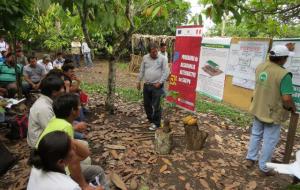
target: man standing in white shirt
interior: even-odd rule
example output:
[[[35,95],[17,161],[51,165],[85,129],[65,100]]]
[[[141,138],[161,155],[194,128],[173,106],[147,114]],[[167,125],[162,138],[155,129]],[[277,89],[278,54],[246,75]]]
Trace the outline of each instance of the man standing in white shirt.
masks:
[[[160,54],[166,57],[167,58],[167,62],[168,62],[168,58],[167,47],[165,43],[161,43],[160,45],[160,49],[159,54]]]
[[[77,65],[75,66],[80,67],[80,58],[81,44],[77,37],[74,37],[74,41],[71,42],[71,52],[73,56],[73,62]]]
[[[37,65],[38,64],[42,65],[45,69],[46,70],[46,74],[51,70],[53,69],[53,64],[52,66],[51,58],[49,54],[44,54],[43,59],[37,61]]]
[[[81,48],[82,53],[84,57],[85,66],[88,67],[92,67],[93,65],[93,63],[91,57],[91,52],[90,48],[89,48],[87,43],[84,37],[83,40]]]
[[[158,46],[155,44],[149,44],[149,53],[143,57],[143,60],[140,68],[140,72],[138,77],[137,88],[139,91],[141,88],[141,82],[144,78],[143,96],[144,100],[144,106],[148,121],[150,122],[149,130],[155,130],[160,127],[161,121],[161,117],[162,109],[160,103],[162,98],[164,94],[163,85],[167,79],[169,75],[169,70],[167,61],[166,57],[158,53]]]
[[[0,36],[0,52],[3,52],[3,51],[8,52],[9,48],[9,45],[4,41],[4,37],[2,36]],[[0,53],[0,57],[2,57],[2,54]]]

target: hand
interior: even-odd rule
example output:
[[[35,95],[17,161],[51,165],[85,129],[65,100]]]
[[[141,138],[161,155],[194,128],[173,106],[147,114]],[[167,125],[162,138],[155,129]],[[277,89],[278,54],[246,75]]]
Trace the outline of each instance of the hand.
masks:
[[[142,83],[138,82],[136,88],[137,86],[137,90],[140,90],[141,88],[141,84]]]
[[[86,186],[81,188],[83,189],[81,190],[102,190],[100,189],[96,189],[96,188],[89,185]]]
[[[161,87],[161,83],[158,82],[153,85],[155,88],[160,88]]]
[[[100,186],[99,186],[94,189],[96,190],[104,190],[104,187]]]
[[[87,128],[87,126],[85,122],[80,122],[76,124],[75,127],[76,131],[81,131],[81,132],[86,130]]]

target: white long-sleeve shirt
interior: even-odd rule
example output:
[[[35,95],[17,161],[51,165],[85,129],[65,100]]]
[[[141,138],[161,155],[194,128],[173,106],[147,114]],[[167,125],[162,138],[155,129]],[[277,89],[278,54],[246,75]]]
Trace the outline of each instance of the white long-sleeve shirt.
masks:
[[[82,53],[90,53],[91,50],[90,49],[88,46],[89,45],[85,42],[83,42],[81,48]]]
[[[158,82],[162,84],[163,83],[166,81],[169,75],[169,69],[166,57],[160,54],[157,55],[159,56],[155,59],[151,58],[150,54],[148,54],[143,57],[143,58],[138,79],[139,83],[143,78],[145,82],[145,83],[149,83],[153,84]]]

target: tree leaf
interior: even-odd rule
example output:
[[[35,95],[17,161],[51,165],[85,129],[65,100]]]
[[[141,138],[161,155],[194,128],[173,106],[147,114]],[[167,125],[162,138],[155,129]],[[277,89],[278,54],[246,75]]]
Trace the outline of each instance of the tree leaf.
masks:
[[[165,158],[161,158],[164,163],[170,166],[172,166],[172,165],[171,161]]]
[[[167,170],[168,167],[166,163],[165,165],[163,165],[160,169],[160,173],[162,173]]]

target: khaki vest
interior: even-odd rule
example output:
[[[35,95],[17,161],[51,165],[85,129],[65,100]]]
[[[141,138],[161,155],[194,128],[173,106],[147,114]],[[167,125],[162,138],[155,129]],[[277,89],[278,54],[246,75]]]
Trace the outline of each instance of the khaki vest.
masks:
[[[260,120],[260,121],[268,123],[281,124],[288,119],[289,112],[283,108],[283,105],[281,97],[280,88],[281,81],[288,72],[283,68],[276,64],[269,61],[258,66],[256,70],[256,85],[252,102],[250,106],[250,112]]]

